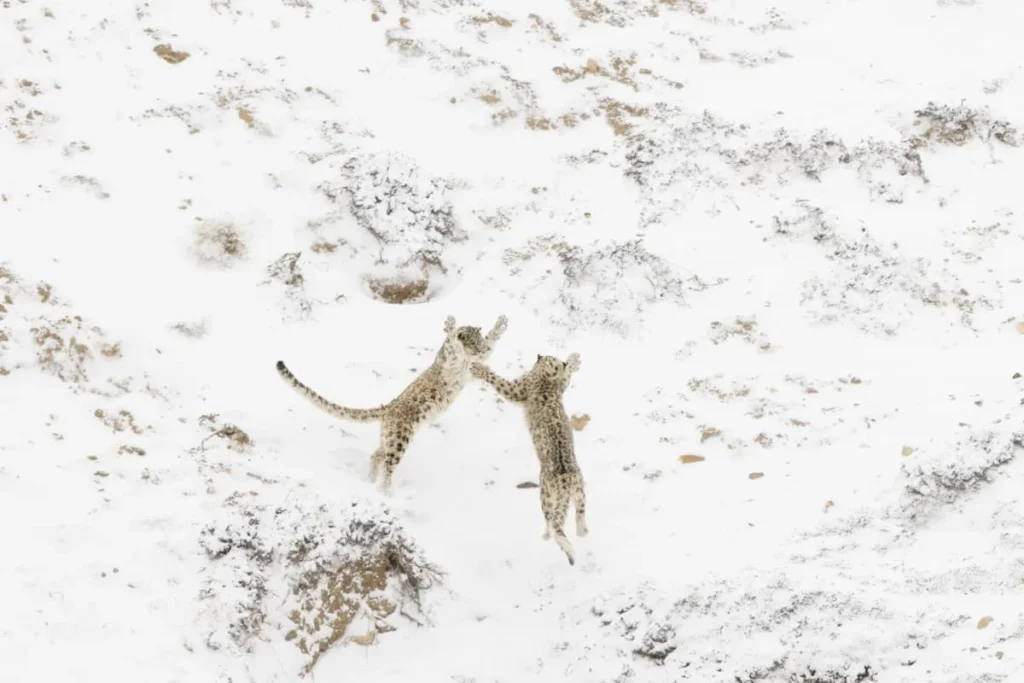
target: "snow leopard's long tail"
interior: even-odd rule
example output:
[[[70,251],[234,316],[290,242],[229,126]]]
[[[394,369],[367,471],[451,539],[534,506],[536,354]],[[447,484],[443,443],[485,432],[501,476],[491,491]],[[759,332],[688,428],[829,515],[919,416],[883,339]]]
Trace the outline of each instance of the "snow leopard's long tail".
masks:
[[[369,409],[362,409],[345,407],[330,401],[297,379],[287,367],[283,361],[277,361],[276,368],[278,373],[298,394],[329,414],[339,418],[360,422],[366,422],[379,421],[384,416],[385,406]]]

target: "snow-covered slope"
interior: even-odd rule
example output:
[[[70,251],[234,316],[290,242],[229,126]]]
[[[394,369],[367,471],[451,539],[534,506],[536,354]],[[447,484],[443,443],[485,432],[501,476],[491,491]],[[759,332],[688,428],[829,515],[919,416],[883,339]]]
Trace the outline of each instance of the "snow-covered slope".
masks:
[[[1024,54],[1020,3],[971,0],[725,2],[710,0],[458,0],[97,2],[2,0],[0,12],[0,681],[293,681],[308,672],[318,680],[457,682],[608,681],[966,683],[1024,678],[1024,362],[1024,194]],[[316,389],[347,406],[386,402],[434,357],[446,314],[487,330],[501,313],[510,323],[489,364],[505,378],[519,375],[539,352],[584,359],[564,399],[569,413],[589,416],[575,440],[587,487],[590,536],[572,540],[580,557],[573,568],[543,532],[536,490],[537,466],[519,410],[476,381],[435,426],[418,434],[387,498],[366,481],[376,428],[336,421],[294,396],[273,371],[279,358]]]

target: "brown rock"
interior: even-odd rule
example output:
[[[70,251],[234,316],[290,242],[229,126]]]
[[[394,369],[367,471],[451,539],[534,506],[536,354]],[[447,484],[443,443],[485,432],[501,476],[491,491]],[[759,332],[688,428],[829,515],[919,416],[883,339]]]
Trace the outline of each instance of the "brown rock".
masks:
[[[570,423],[573,429],[577,431],[582,431],[587,425],[591,419],[588,414],[584,414],[580,415],[572,415],[570,419]]]
[[[154,47],[154,52],[160,57],[171,64],[178,64],[191,56],[188,52],[180,51],[176,51],[168,44],[161,44]]]

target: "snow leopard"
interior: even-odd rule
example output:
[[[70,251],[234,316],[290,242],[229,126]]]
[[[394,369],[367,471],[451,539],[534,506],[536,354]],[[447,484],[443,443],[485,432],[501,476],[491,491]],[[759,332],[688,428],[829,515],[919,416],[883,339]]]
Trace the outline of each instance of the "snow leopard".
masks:
[[[339,418],[360,422],[381,422],[381,435],[379,445],[370,458],[370,481],[376,484],[381,473],[383,477],[380,488],[384,492],[391,491],[393,474],[419,428],[437,418],[451,406],[467,383],[473,379],[469,369],[470,362],[489,358],[497,342],[507,330],[507,317],[501,314],[488,334],[482,337],[480,327],[466,326],[457,327],[455,317],[447,316],[444,325],[445,339],[431,365],[419,375],[392,402],[373,408],[349,408],[330,401],[300,381],[281,360],[277,362],[276,368],[281,377],[301,396],[328,413]]]
[[[540,502],[546,525],[543,537],[546,541],[553,536],[571,565],[575,565],[575,552],[564,531],[564,527],[570,503],[575,507],[575,523],[577,536],[585,536],[588,532],[585,516],[586,502],[583,477],[575,456],[573,431],[563,405],[562,396],[568,386],[570,378],[581,366],[579,353],[573,353],[563,362],[552,356],[537,355],[533,368],[517,379],[512,381],[501,378],[480,361],[473,362],[470,369],[473,375],[492,386],[502,398],[523,408],[528,429],[540,463]]]

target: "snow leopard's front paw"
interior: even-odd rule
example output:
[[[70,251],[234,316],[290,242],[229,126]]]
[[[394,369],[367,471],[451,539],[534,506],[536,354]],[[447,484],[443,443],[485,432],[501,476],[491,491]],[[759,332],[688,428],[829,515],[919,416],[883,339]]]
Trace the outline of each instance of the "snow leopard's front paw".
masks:
[[[572,373],[580,369],[581,365],[581,359],[579,353],[572,353],[568,358],[565,365],[567,372]]]

